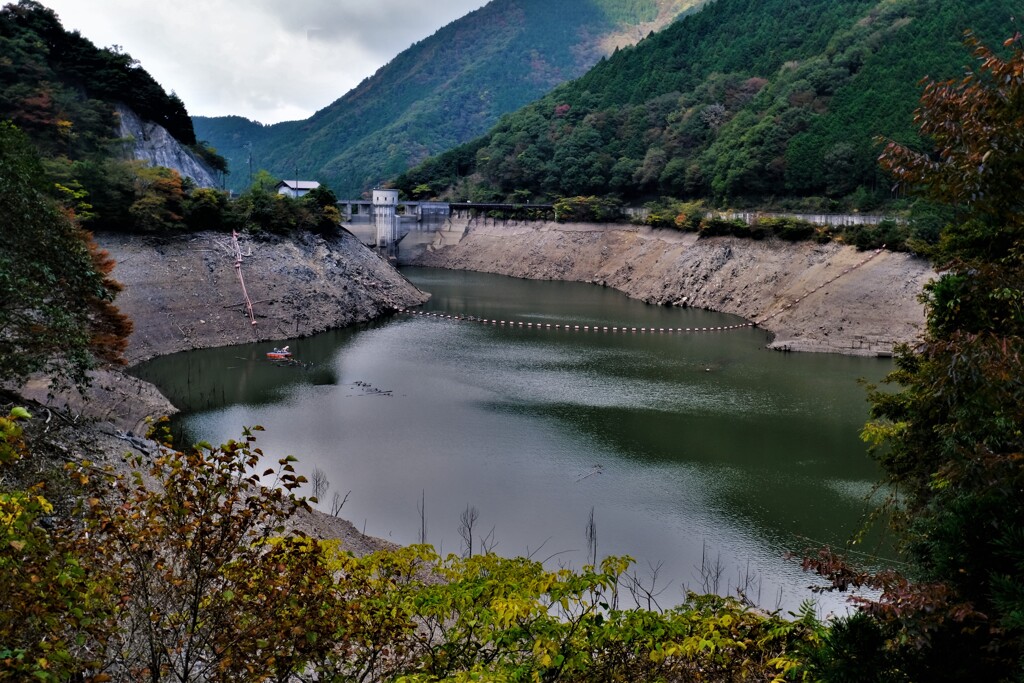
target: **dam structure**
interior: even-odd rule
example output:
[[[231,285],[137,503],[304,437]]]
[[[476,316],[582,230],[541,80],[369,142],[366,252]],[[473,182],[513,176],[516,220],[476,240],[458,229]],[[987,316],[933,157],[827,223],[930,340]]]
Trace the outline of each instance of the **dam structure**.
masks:
[[[374,189],[370,200],[342,200],[337,203],[342,216],[342,225],[365,245],[373,248],[392,261],[397,257],[399,243],[408,238],[410,242],[430,241],[434,235],[448,220],[452,213],[447,202],[401,201],[397,190]],[[410,239],[410,233],[420,233]]]
[[[379,190],[375,189],[372,193],[372,202],[371,207],[375,232],[375,247],[390,259],[398,256],[395,252],[399,237],[397,209],[399,194],[397,190]]]
[[[507,217],[526,217],[519,215],[527,208],[534,212],[539,211],[553,219],[553,206],[488,203],[454,203],[435,201],[408,201],[399,199],[399,191],[390,189],[374,189],[370,199],[352,200],[339,200],[338,206],[342,216],[342,226],[358,238],[365,245],[371,247],[390,260],[397,260],[399,244],[408,249],[423,248],[433,241],[438,231],[444,230],[453,218],[500,214]]]

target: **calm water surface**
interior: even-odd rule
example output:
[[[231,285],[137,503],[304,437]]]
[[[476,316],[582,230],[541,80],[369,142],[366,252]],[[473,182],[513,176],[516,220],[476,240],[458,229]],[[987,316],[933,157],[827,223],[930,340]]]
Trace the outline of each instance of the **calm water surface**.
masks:
[[[299,470],[309,477],[315,465],[327,474],[331,487],[321,507],[327,507],[334,492],[351,492],[342,514],[368,533],[402,543],[417,542],[420,528],[419,501],[425,498],[428,541],[446,553],[460,551],[459,516],[468,504],[479,509],[476,536],[493,531],[498,553],[533,554],[552,563],[580,567],[586,556],[586,526],[593,507],[600,554],[630,554],[642,572],[658,565],[663,603],[678,602],[685,588],[702,589],[700,562],[723,564],[719,590],[727,593],[749,572],[761,580],[753,590],[764,606],[792,608],[811,595],[805,587],[813,581],[783,554],[827,543],[840,546],[859,527],[877,471],[857,436],[868,412],[859,377],[876,382],[890,369],[889,361],[818,354],[786,354],[764,350],[766,333],[754,329],[702,334],[592,334],[496,327],[399,315],[379,323],[290,342],[300,366],[280,366],[264,359],[270,343],[188,352],[158,359],[137,369],[137,374],[157,384],[184,413],[178,423],[188,439],[218,442],[237,437],[243,424],[266,427],[258,442],[269,457],[299,456]],[[744,322],[733,316],[645,305],[608,289],[584,284],[528,281],[468,272],[408,268],[404,274],[433,297],[423,309],[536,322],[667,327],[721,326]],[[825,600],[824,610],[840,610],[841,600]]]

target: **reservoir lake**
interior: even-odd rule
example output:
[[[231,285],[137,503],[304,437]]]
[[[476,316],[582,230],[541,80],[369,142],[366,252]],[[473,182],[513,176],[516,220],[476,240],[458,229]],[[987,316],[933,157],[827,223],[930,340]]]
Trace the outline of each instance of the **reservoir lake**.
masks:
[[[425,520],[426,540],[443,553],[461,552],[460,516],[470,505],[478,511],[474,540],[490,535],[499,555],[531,555],[551,566],[581,567],[588,559],[587,526],[593,512],[598,555],[631,555],[642,580],[656,576],[661,606],[680,603],[687,589],[732,594],[742,584],[750,598],[766,609],[794,610],[804,599],[818,599],[820,614],[847,612],[842,596],[812,594],[807,587],[816,581],[785,554],[828,545],[840,548],[863,524],[872,488],[880,473],[858,436],[869,413],[865,390],[857,381],[878,382],[893,366],[885,359],[768,351],[768,333],[756,328],[694,333],[586,332],[493,325],[396,313],[381,321],[289,342],[296,365],[268,361],[271,342],[187,352],[155,359],[132,370],[158,386],[183,413],[174,420],[180,439],[218,443],[240,436],[242,426],[262,425],[257,444],[272,462],[291,453],[298,457],[297,470],[310,479],[315,466],[324,472],[331,486],[318,507],[329,512],[335,491],[348,498],[340,514],[368,534],[402,544],[417,543]],[[428,269],[403,269],[409,280],[433,296],[420,310],[546,324],[677,328],[743,325],[741,318],[698,310],[647,305],[597,285],[516,279],[479,273]],[[857,552],[879,553],[876,536],[870,534]]]

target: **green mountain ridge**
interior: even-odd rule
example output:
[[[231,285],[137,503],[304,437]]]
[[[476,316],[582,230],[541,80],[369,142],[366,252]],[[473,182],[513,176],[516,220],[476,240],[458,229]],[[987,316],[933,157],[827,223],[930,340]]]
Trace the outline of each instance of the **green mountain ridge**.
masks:
[[[580,76],[605,55],[700,4],[700,0],[567,0],[553,5],[539,0],[495,0],[411,46],[344,96],[306,120],[265,125],[239,117],[193,117],[197,136],[211,145],[230,163],[229,187],[238,191],[249,184],[250,153],[252,170],[265,169],[280,177],[300,176],[324,181],[341,196],[356,196],[429,157],[483,134],[503,114],[523,106],[566,80]]]
[[[913,117],[922,77],[949,78],[962,75],[971,58],[961,43],[967,28],[995,45],[1012,32],[1013,4],[1004,0],[883,0],[717,0],[630,48],[620,50],[584,75],[504,118],[486,135],[432,159],[398,177],[393,184],[409,194],[429,186],[430,194],[457,200],[547,199],[575,195],[615,195],[633,203],[660,196],[712,199],[720,203],[753,205],[790,199],[845,200],[850,207],[867,209],[890,196],[889,182],[877,171],[878,135],[904,141],[916,140]]]

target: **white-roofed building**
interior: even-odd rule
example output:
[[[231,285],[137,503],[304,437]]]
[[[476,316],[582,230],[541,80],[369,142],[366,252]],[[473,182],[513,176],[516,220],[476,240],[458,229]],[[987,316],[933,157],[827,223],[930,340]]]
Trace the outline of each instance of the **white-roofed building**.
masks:
[[[315,181],[297,180],[283,180],[278,183],[277,188],[278,194],[288,195],[295,198],[300,197],[319,187],[320,183]]]

